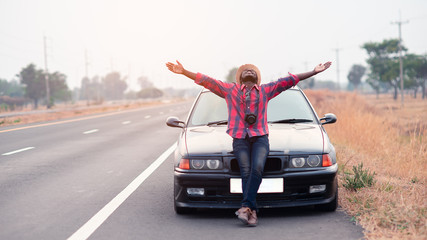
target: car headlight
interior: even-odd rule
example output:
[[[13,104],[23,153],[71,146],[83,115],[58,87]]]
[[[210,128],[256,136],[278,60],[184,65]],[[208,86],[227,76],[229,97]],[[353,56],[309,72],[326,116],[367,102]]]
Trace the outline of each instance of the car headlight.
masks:
[[[179,165],[179,168],[187,170],[191,169],[200,170],[218,170],[223,168],[223,165],[222,160],[216,159],[181,159],[181,161]]]
[[[325,166],[323,165],[322,164],[323,156],[321,155],[311,155],[307,156],[297,156],[291,157],[289,167],[292,168],[301,168],[318,167]]]
[[[207,167],[210,169],[215,170],[213,169],[218,169],[220,166],[220,161],[218,160],[209,160],[205,161],[207,162]]]
[[[301,157],[294,157],[296,158],[292,158],[291,162],[293,167],[298,168],[303,167],[305,163],[305,158]]]
[[[202,169],[205,165],[205,161],[203,160],[191,160],[191,164],[192,168],[197,169]]]
[[[317,155],[310,155],[307,159],[307,164],[311,167],[318,167],[320,163],[320,157]]]

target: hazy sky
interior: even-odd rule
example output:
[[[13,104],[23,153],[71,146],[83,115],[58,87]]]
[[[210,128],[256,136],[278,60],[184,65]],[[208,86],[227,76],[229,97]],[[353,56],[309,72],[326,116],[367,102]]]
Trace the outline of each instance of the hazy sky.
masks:
[[[398,26],[390,23],[399,20],[399,11],[403,21],[409,20],[402,28],[403,43],[411,53],[427,54],[427,0],[365,0],[353,1],[341,0],[305,1],[265,0],[261,1],[207,0],[116,0],[68,0],[0,0],[0,78],[10,80],[31,62],[44,69],[43,36],[47,38],[48,71],[59,71],[67,75],[70,89],[80,85],[81,80],[85,73],[85,48],[87,52],[89,76],[104,75],[113,70],[129,76],[128,83],[138,89],[135,79],[143,74],[159,88],[168,86],[187,87],[193,86],[191,81],[171,73],[165,68],[165,62],[178,59],[187,69],[207,74],[218,79],[224,79],[231,68],[247,63],[252,63],[259,66],[264,83],[285,75],[289,71],[296,73],[311,70],[316,64],[330,60],[334,64],[328,71],[318,75],[316,79],[337,81],[337,55],[335,49],[339,49],[340,86],[346,85],[348,71],[353,64],[365,64],[366,54],[360,47],[363,43],[371,41],[379,42],[383,40],[398,37]]]

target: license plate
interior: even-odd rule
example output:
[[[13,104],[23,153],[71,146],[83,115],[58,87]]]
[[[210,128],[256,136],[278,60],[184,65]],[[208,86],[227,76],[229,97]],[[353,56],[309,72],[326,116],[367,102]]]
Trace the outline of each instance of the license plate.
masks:
[[[263,178],[260,186],[258,190],[258,193],[283,193],[284,189],[284,179],[282,178]],[[230,178],[230,193],[242,193],[242,183],[241,178]]]

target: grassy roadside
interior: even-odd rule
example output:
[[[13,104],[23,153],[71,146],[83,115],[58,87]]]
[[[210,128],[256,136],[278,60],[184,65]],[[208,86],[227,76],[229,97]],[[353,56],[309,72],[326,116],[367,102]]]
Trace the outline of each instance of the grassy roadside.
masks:
[[[392,100],[365,97],[350,93],[335,93],[327,91],[306,91],[307,95],[320,116],[329,112],[336,113],[338,120],[336,124],[324,126],[337,150],[337,156],[340,167],[339,175],[340,197],[339,201],[341,206],[352,216],[354,220],[364,227],[366,239],[427,239],[427,191],[426,187],[427,175],[427,117],[427,101],[413,100],[408,98],[405,108],[400,108],[400,100],[397,104]],[[343,187],[346,177],[351,176],[353,167],[361,165],[374,175],[374,186],[362,188],[356,191],[347,189]]]

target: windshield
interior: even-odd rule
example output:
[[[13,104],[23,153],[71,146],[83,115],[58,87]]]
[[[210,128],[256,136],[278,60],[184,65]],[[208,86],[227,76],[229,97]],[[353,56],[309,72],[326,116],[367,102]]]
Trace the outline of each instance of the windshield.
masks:
[[[297,121],[295,122],[308,122],[313,121],[315,117],[308,102],[300,91],[290,89],[280,94],[268,102],[267,116],[268,122],[275,122],[294,123],[295,121],[283,121],[284,120],[294,119],[301,120],[307,120],[305,121]],[[224,120],[228,120],[227,105],[224,99],[219,97],[211,92],[206,91],[201,93],[190,117],[188,125],[190,126],[207,125],[208,123],[219,122]]]

